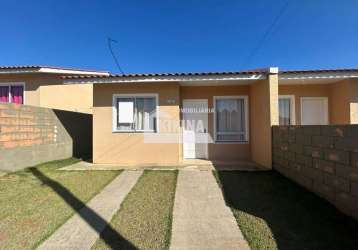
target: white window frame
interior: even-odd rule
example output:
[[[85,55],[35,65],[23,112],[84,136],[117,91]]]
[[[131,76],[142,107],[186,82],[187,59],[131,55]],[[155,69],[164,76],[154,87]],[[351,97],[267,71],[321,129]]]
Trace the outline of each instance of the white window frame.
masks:
[[[302,126],[303,110],[303,100],[312,100],[316,99],[323,100],[324,102],[325,107],[325,111],[326,111],[324,115],[325,122],[326,123],[322,125],[329,125],[329,112],[328,97],[316,96],[318,97],[313,96],[309,97],[301,97],[300,100],[300,122]]]
[[[291,124],[289,125],[296,125],[296,120],[295,103],[295,95],[279,95],[279,99],[290,99],[290,108]]]
[[[241,95],[239,96],[214,96],[213,99],[214,113],[213,118],[214,138],[214,142],[217,144],[248,144],[249,142],[249,107],[248,96],[245,96]],[[245,120],[245,141],[223,141],[217,140],[217,135],[216,126],[217,128],[216,121],[216,100],[220,100],[221,99],[242,99],[244,100]]]
[[[130,94],[114,94],[112,98],[112,132],[115,133],[158,133],[159,131],[159,95],[156,93],[132,93]],[[150,97],[155,98],[156,110],[156,130],[118,130],[117,125],[117,98],[134,98],[137,97]]]
[[[24,106],[26,104],[25,100],[26,102],[26,95],[25,97],[26,89],[25,90],[26,85],[25,82],[9,82],[3,83],[5,82],[0,82],[0,86],[9,86],[7,87],[11,88],[11,86],[22,86],[23,88],[23,104]],[[12,100],[11,91],[9,88],[9,92],[8,96],[9,102],[6,103],[12,103]]]

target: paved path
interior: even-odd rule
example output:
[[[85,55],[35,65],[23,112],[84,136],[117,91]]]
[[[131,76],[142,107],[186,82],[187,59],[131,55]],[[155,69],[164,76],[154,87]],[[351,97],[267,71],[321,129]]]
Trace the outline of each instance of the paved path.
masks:
[[[73,171],[104,170],[145,170],[143,169],[152,170],[205,170],[209,171],[213,170],[238,171],[236,170],[245,171],[251,171],[268,170],[263,168],[252,162],[248,161],[228,161],[214,162],[206,160],[202,160],[191,159],[183,161],[185,163],[173,165],[167,164],[165,166],[149,164],[126,165],[120,164],[122,165],[97,164],[81,161],[68,166],[63,167],[59,170],[68,171]]]
[[[63,225],[38,248],[41,249],[90,249],[97,239],[100,233],[106,226],[120,206],[125,197],[136,183],[143,171],[124,171],[109,184],[82,209],[72,217]]]
[[[226,206],[222,193],[211,171],[202,171],[194,170],[192,171],[180,171],[179,173],[175,197],[173,216],[172,236],[170,250],[182,249],[250,249],[243,236],[229,207]]]

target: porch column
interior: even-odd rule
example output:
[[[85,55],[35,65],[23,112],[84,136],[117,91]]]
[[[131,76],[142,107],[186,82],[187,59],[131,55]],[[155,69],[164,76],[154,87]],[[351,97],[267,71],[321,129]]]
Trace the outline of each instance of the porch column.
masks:
[[[352,78],[348,79],[334,83],[330,86],[331,90],[330,113],[331,117],[330,116],[331,124],[358,124],[358,79]]]
[[[346,80],[340,81],[329,85],[331,93],[329,104],[330,125],[331,124],[350,124],[350,119],[351,121],[350,114],[350,89],[348,79]]]
[[[349,78],[350,95],[349,112],[350,120],[350,124],[358,124],[358,79],[354,78],[350,79]]]
[[[273,125],[278,125],[278,68],[270,68],[267,77],[267,79],[258,81],[253,84],[250,89],[250,100],[251,110],[250,114],[251,118],[250,122],[251,124],[251,133],[250,131],[251,138],[250,142],[251,148],[251,157],[253,161],[262,166],[268,168],[272,168],[272,134],[271,129]]]

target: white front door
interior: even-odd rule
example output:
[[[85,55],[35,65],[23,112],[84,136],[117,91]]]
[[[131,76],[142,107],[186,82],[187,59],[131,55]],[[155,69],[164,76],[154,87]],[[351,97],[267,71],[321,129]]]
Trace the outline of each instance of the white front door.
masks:
[[[301,125],[328,125],[328,98],[326,97],[301,97]]]
[[[183,157],[186,159],[207,159],[208,157],[208,107],[208,103],[207,99],[187,99],[183,101]]]

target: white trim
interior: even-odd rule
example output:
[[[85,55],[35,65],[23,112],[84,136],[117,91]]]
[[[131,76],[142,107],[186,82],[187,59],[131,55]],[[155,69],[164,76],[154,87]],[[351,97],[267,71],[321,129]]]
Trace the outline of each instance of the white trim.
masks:
[[[215,144],[248,144],[249,142],[249,106],[248,97],[247,95],[243,96],[242,95],[240,96],[214,96],[213,99],[214,114],[213,117],[213,126],[214,132],[213,130]],[[216,100],[218,99],[242,99],[244,100],[245,120],[245,141],[217,141],[216,130]]]
[[[130,93],[126,94],[113,94],[112,99],[112,132],[115,133],[159,133],[159,94],[157,93]],[[156,129],[155,131],[149,130],[118,130],[117,127],[117,120],[116,118],[117,114],[116,99],[119,98],[134,98],[136,97],[154,97],[156,101]]]
[[[198,81],[226,81],[249,80],[258,80],[267,78],[266,74],[225,74],[221,75],[198,75],[174,76],[176,75],[170,76],[148,76],[126,77],[100,78],[74,79],[65,79],[64,82],[66,84],[70,84],[89,83],[93,84],[118,83],[135,83],[139,82],[144,83],[163,82],[188,82],[193,81],[191,82]],[[182,83],[187,84],[189,83]]]
[[[23,88],[23,105],[27,104],[26,103],[26,86],[25,82],[0,82],[0,86],[10,86],[8,87],[15,86],[22,86]],[[11,103],[12,100],[11,91],[9,88],[9,97],[8,95],[9,102],[7,103]]]
[[[279,72],[279,68],[277,67],[269,67],[268,69],[268,73],[271,74],[278,74]]]
[[[323,73],[286,73],[284,74],[280,73],[279,76],[279,81],[281,80],[300,79],[331,79],[350,78],[357,78],[358,76],[358,71],[348,71],[347,72],[343,72]]]
[[[43,67],[38,70],[38,72],[43,73],[61,74],[68,74],[85,75],[101,75],[101,76],[105,75],[109,75],[109,73],[107,72],[96,71],[92,71],[69,69],[61,69],[49,68]]]
[[[187,81],[179,82],[177,83],[181,86],[198,87],[198,86],[202,87],[206,87],[215,86],[213,87],[222,86],[248,86],[252,85],[255,81],[251,80],[209,80],[205,81]]]
[[[59,69],[48,67],[42,67],[38,68],[26,68],[0,69],[0,74],[17,74],[38,73],[59,74],[66,74],[85,75],[109,75],[109,72],[95,71],[78,70],[72,69],[74,70],[68,69]]]
[[[295,95],[279,95],[279,100],[280,98],[285,99],[290,99],[290,110],[291,124],[289,125],[296,125],[296,118],[295,101]]]
[[[208,102],[208,99],[203,99],[205,98],[200,99],[196,99],[190,98],[192,99],[183,99],[182,102],[187,101],[204,101]]]
[[[302,126],[302,118],[303,114],[302,110],[303,110],[302,100],[313,100],[315,99],[324,100],[325,110],[325,114],[324,120],[325,118],[325,124],[321,124],[324,125],[329,125],[329,118],[328,113],[329,115],[328,97],[301,97],[300,100],[300,122]]]

